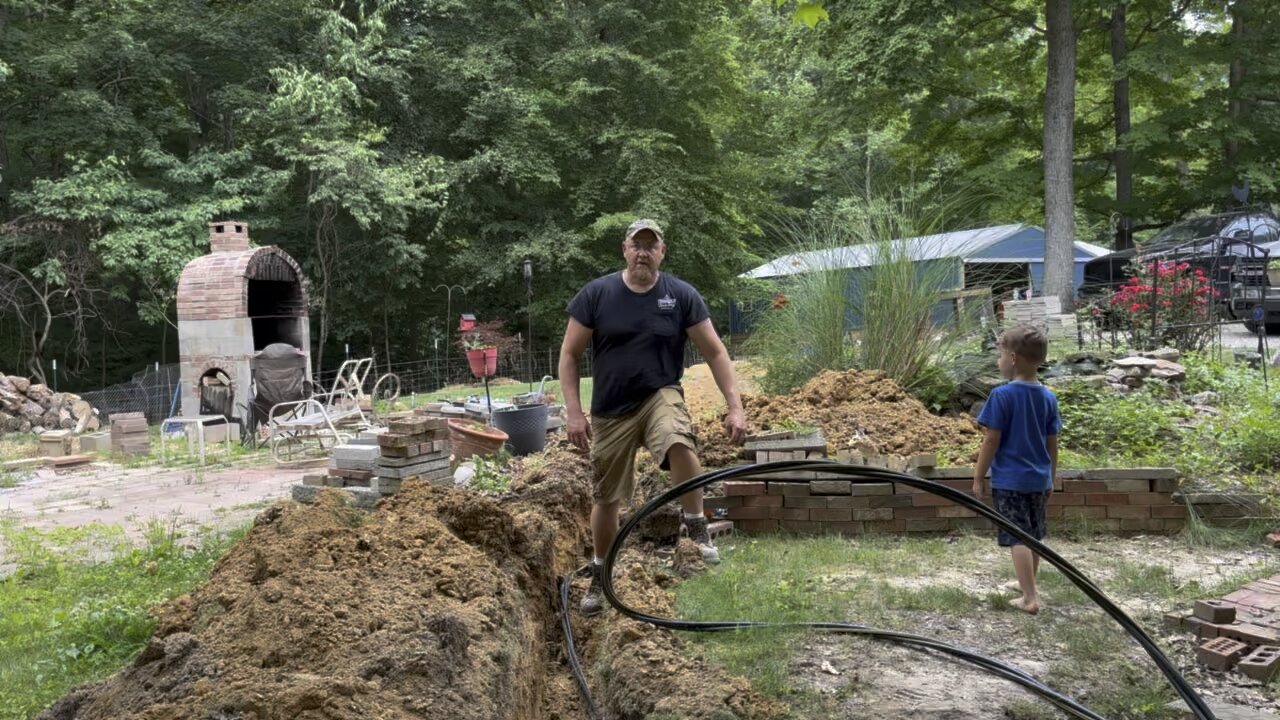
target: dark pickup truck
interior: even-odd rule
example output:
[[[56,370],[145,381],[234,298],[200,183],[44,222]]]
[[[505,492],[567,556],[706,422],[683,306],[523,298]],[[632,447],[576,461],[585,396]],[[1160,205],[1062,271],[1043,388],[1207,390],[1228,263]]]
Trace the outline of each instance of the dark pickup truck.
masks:
[[[1256,332],[1260,324],[1264,324],[1268,333],[1280,333],[1280,277],[1273,283],[1268,269],[1272,257],[1280,258],[1280,220],[1267,210],[1243,210],[1188,219],[1169,226],[1136,249],[1115,252],[1095,259],[1086,264],[1082,294],[1096,294],[1113,289],[1127,280],[1130,265],[1154,260],[1184,262],[1204,270],[1217,292],[1219,314],[1225,318],[1243,322],[1250,332]]]

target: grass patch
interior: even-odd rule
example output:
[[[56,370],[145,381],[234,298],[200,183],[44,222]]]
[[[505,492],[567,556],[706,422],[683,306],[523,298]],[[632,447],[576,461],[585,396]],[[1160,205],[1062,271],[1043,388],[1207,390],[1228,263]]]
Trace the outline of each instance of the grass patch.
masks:
[[[988,600],[956,587],[928,583],[914,587],[886,581],[925,572],[965,553],[972,538],[950,543],[938,538],[860,538],[855,541],[834,536],[800,538],[765,536],[748,540],[734,551],[729,561],[710,572],[687,580],[677,589],[677,610],[681,618],[700,620],[745,620],[776,623],[851,621],[896,628],[911,623],[902,612],[921,611],[961,616],[981,608]],[[757,691],[778,697],[798,695],[799,691],[789,680],[792,657],[810,634],[802,629],[771,628],[723,634],[690,635],[694,647],[711,659],[722,664],[731,672],[749,677]]]
[[[483,384],[462,384],[448,386],[430,393],[402,394],[397,404],[403,403],[407,407],[413,405],[416,397],[416,405],[446,401],[452,401],[471,396],[484,397],[485,389]],[[511,396],[529,392],[530,384],[513,381],[497,383],[490,381],[490,393],[494,400],[508,400]],[[579,384],[581,402],[584,408],[589,408],[592,398],[593,382],[591,377],[582,377]],[[554,394],[560,403],[564,400],[560,380],[548,380],[543,387],[544,393]],[[537,390],[539,384],[533,383],[533,390]]]
[[[192,552],[171,527],[158,523],[151,525],[142,545],[129,544],[120,527],[96,525],[45,532],[0,525],[0,534],[18,570],[0,582],[0,720],[13,720],[30,718],[75,685],[105,678],[133,659],[153,630],[148,608],[192,589],[206,578],[212,564],[244,532],[205,536]]]
[[[960,644],[982,649],[987,632],[1007,632],[1009,621],[1016,622],[1016,641],[1004,653],[1029,653],[1049,663],[1044,680],[1108,718],[1170,720],[1179,715],[1164,708],[1176,695],[1134,642],[1061,573],[1050,566],[1041,567],[1040,580],[1050,610],[1029,621],[1006,605],[1014,593],[991,590],[989,584],[1013,577],[1006,553],[992,554],[990,537],[976,535],[945,538],[865,537],[861,538],[768,536],[742,539],[725,563],[676,587],[678,616],[698,620],[749,620],[770,622],[845,621],[918,632],[923,618],[963,632]],[[1168,538],[1169,554],[1155,552],[1149,557],[1108,552],[1123,538],[1060,540],[1057,548],[1116,602],[1143,608],[1131,613],[1150,632],[1159,635],[1160,612],[1188,606],[1193,599],[1224,595],[1250,580],[1275,574],[1274,564],[1249,567],[1229,577],[1182,579],[1176,564],[1184,558],[1202,563],[1205,555],[1231,556],[1240,532],[1207,527],[1192,539]],[[690,634],[690,650],[750,679],[755,690],[784,700],[793,717],[833,717],[847,710],[836,696],[862,689],[851,686],[833,694],[809,690],[806,645],[816,644],[814,635],[793,627],[725,634]],[[1058,716],[1039,702],[1015,700],[1003,708],[1006,717],[1039,720]],[[952,575],[984,575],[986,582],[976,585],[947,580]],[[861,656],[855,644],[842,650],[850,657]],[[1188,552],[1183,542],[1203,552]]]
[[[37,436],[29,433],[25,434],[11,433],[0,437],[0,462],[25,459],[37,456],[39,443]]]

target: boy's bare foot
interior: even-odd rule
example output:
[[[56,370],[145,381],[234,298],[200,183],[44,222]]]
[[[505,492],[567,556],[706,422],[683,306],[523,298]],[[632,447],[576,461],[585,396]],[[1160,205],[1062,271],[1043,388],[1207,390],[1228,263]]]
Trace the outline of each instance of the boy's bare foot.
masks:
[[[1033,615],[1037,615],[1040,609],[1040,605],[1038,600],[1033,601],[1029,600],[1025,597],[1021,597],[1009,601],[1010,606],[1023,612]]]
[[[1020,591],[1021,589],[1018,580],[1014,579],[1007,582],[1001,585],[1000,588],[1001,590],[1010,591]]]

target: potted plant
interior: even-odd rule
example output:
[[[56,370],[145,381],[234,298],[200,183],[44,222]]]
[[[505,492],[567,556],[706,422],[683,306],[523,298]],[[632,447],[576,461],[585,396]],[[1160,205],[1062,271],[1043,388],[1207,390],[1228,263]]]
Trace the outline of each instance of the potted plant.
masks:
[[[508,439],[508,434],[502,430],[488,426],[483,423],[465,419],[449,419],[448,423],[450,430],[453,456],[456,463],[460,463],[475,455],[484,456],[497,454]]]
[[[1280,259],[1270,259],[1268,262],[1267,271],[1267,275],[1270,286],[1275,287],[1280,286]]]
[[[478,378],[488,378],[496,374],[497,366],[498,346],[485,338],[482,333],[472,331],[463,336],[462,343],[472,374]]]

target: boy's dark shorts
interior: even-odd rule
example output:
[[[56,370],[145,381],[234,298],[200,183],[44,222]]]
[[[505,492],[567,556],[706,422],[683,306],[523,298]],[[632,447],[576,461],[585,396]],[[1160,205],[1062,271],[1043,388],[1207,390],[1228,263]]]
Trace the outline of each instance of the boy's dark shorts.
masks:
[[[1018,527],[1036,539],[1041,541],[1047,536],[1046,517],[1046,503],[1051,491],[1031,492],[1024,492],[992,488],[993,504],[996,510]],[[1023,544],[1021,540],[1001,528],[997,536],[999,546],[1006,547]]]

